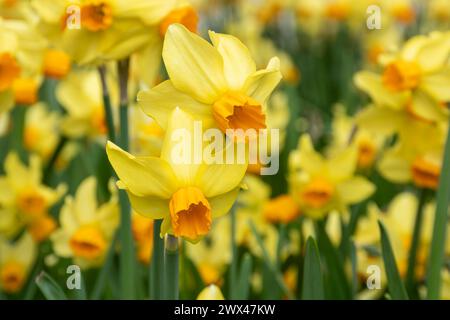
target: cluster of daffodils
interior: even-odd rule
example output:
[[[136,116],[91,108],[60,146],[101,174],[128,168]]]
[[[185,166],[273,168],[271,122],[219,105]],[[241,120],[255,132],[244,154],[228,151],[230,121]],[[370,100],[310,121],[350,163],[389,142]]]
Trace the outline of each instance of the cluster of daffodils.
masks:
[[[79,298],[80,292],[93,299],[336,299],[435,298],[450,299],[450,247],[447,199],[450,145],[448,141],[450,106],[450,4],[449,0],[252,0],[216,1],[194,0],[0,0],[0,299]],[[68,278],[73,270],[80,273],[81,291],[70,291]]]

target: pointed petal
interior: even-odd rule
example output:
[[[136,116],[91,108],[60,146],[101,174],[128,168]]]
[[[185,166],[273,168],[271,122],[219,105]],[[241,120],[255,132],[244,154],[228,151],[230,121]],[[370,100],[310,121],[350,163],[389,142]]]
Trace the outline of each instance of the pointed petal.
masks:
[[[240,186],[228,192],[209,199],[209,201],[211,208],[211,213],[213,218],[217,218],[224,215],[228,213],[236,200],[240,190]]]
[[[244,85],[244,91],[251,97],[255,99],[262,104],[264,104],[272,92],[279,83],[282,78],[280,70],[280,62],[278,58],[274,56],[270,61],[266,69],[258,71],[248,77]]]
[[[375,190],[375,186],[369,181],[365,178],[360,176],[356,176],[342,182],[337,185],[337,189],[341,199],[344,203],[348,204],[352,204],[357,203],[366,199],[373,194]]]

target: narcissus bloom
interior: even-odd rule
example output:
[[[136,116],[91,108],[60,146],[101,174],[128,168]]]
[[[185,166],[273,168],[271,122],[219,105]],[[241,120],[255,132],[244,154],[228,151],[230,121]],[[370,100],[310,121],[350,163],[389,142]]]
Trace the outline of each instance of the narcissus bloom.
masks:
[[[348,205],[357,203],[369,197],[375,191],[375,186],[365,178],[361,176],[355,175],[358,159],[358,153],[356,148],[350,147],[326,159],[320,154],[314,150],[310,137],[304,134],[299,141],[299,148],[291,153],[289,160],[290,172],[289,180],[292,196],[298,203],[302,212],[309,217],[319,219],[323,217],[332,210],[336,210],[341,213],[346,213]]]
[[[133,213],[132,218],[132,231],[134,239],[136,243],[137,256],[140,262],[144,264],[149,264],[151,260],[153,249],[153,226],[154,220],[150,219],[136,213]]]
[[[23,288],[36,257],[36,247],[31,236],[27,233],[25,233],[14,243],[10,243],[4,239],[0,239],[0,289],[7,293],[17,293]]]
[[[95,267],[101,265],[110,245],[119,222],[119,211],[117,197],[117,193],[113,193],[111,199],[106,203],[99,205],[97,199],[97,180],[93,177],[89,177],[81,183],[74,197],[70,196],[66,197],[64,205],[61,210],[60,215],[60,228],[55,231],[51,237],[55,253],[59,256],[67,258],[73,258],[75,262],[83,268]]]
[[[63,195],[66,191],[65,185],[61,185],[55,190],[42,184],[41,162],[38,156],[31,156],[30,163],[28,167],[22,164],[16,153],[9,153],[5,161],[5,171],[6,175],[0,177],[0,190],[2,190],[0,197],[0,234],[8,237],[12,237],[23,227],[29,228],[40,219],[48,217],[48,211]]]
[[[155,119],[163,128],[167,127],[168,120],[172,110],[178,106],[192,114],[196,120],[202,120],[204,127],[219,127],[223,132],[227,129],[261,129],[266,128],[265,114],[264,106],[267,99],[279,82],[281,77],[278,58],[272,58],[266,69],[257,71],[254,63],[247,48],[235,37],[210,31],[209,35],[213,44],[212,45],[180,24],[173,24],[168,28],[163,47],[163,59],[170,79],[148,91],[139,92],[138,100],[144,111]]]
[[[220,288],[215,285],[209,285],[209,286],[203,289],[200,293],[197,298],[197,300],[225,300]]]
[[[194,121],[190,115],[177,108],[172,113],[169,120],[160,158],[156,157],[135,157],[108,141],[107,152],[109,159],[119,178],[118,186],[127,191],[133,208],[136,212],[154,219],[164,219],[161,228],[161,235],[168,233],[194,241],[198,240],[209,232],[213,218],[221,216],[228,212],[237,196],[247,164],[198,164],[192,161],[179,161],[176,147],[179,142],[173,141],[172,134],[178,130],[185,130],[186,134],[195,140]]]
[[[384,69],[382,74],[366,71],[361,71],[355,75],[355,82],[358,87],[369,94],[375,104],[398,111],[408,112],[415,117],[427,121],[437,122],[447,120],[449,112],[445,105],[450,99],[450,94],[448,88],[450,84],[450,69],[448,62],[450,51],[450,33],[440,33],[436,32],[426,36],[417,36],[406,42],[401,50],[396,55],[387,55],[379,59]]]

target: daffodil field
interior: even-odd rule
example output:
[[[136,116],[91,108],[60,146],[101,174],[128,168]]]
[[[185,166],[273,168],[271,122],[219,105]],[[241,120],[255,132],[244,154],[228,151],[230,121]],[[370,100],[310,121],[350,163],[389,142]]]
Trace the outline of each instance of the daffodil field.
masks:
[[[326,299],[363,300],[450,299],[450,246],[449,229],[450,177],[450,0],[0,0],[0,300],[180,300],[322,300]]]

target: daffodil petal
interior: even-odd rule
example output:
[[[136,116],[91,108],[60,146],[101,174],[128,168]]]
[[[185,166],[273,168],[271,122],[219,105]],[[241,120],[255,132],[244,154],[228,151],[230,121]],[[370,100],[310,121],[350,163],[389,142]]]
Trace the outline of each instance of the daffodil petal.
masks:
[[[379,133],[388,135],[398,130],[404,123],[404,114],[402,111],[398,111],[385,107],[376,106],[372,105],[360,111],[356,116],[356,121],[357,125],[363,129],[368,130],[375,133]]]
[[[444,108],[440,106],[440,102],[434,100],[434,99],[424,92],[416,91],[413,95],[411,107],[415,114],[422,118],[433,121],[441,121],[446,119],[444,112]]]
[[[108,142],[106,150],[110,162],[120,179],[132,193],[142,196],[156,196],[167,200],[177,188],[176,179],[174,174],[168,163],[161,159],[153,157],[137,158],[119,148],[114,143]]]
[[[448,61],[450,53],[450,32],[446,35],[443,34],[435,36],[430,39],[418,50],[417,55],[417,60],[422,69],[427,72],[435,71],[444,66]]]
[[[280,63],[278,58],[274,56],[270,61],[266,69],[260,70],[249,76],[245,82],[244,86],[244,90],[248,95],[261,103],[265,103],[267,99],[275,88],[279,83],[282,78],[280,70]]]
[[[197,119],[204,121],[205,126],[211,125],[214,121],[211,111],[211,107],[209,105],[198,102],[188,95],[181,92],[176,89],[175,88],[170,80],[167,80],[148,91],[140,91],[137,98],[139,105],[145,113],[155,119],[162,128],[166,129],[169,118],[173,110],[178,107],[192,114]]]
[[[340,181],[352,176],[356,169],[358,156],[357,147],[349,147],[339,153],[332,158],[332,160],[328,162],[328,171],[327,169],[329,175],[333,181]]]
[[[223,194],[210,198],[209,201],[211,208],[211,213],[213,218],[217,218],[224,215],[228,213],[236,200],[240,190],[240,186],[236,188],[224,194]]]
[[[378,163],[378,170],[383,177],[387,179],[396,183],[406,183],[411,180],[411,172],[410,165],[407,159],[401,157],[399,153],[395,150],[390,150],[385,153]]]
[[[223,60],[221,56],[213,46],[197,35],[189,31],[183,26],[179,24],[172,24],[167,31],[163,47],[163,58],[167,71],[174,86],[181,91],[190,94],[196,99],[204,103],[212,104],[226,89],[226,81],[223,72]]]
[[[447,68],[445,71],[435,74],[424,77],[420,87],[429,94],[437,101],[442,102],[446,102],[450,101],[450,68]]]
[[[405,104],[409,95],[407,92],[392,92],[383,86],[382,81],[380,76],[372,72],[366,71],[361,71],[356,74],[354,78],[355,85],[360,89],[365,92],[373,99],[376,104],[389,107],[393,109],[401,109]]]
[[[80,185],[77,190],[76,195],[74,202],[75,206],[76,214],[80,223],[84,224],[91,222],[96,219],[95,218],[97,207],[97,183],[96,178],[92,176],[84,180]]]
[[[169,214],[169,207],[167,199],[161,199],[156,197],[150,196],[143,196],[143,197],[135,195],[131,192],[127,191],[132,208],[138,213],[148,218],[155,219],[161,219]]]
[[[203,147],[202,146],[202,138],[200,130],[198,131],[194,128],[196,124],[200,126],[201,122],[194,123],[194,119],[190,115],[179,108],[175,108],[171,114],[166,132],[166,136],[163,143],[161,154],[161,158],[169,163],[180,184],[186,186],[191,185],[194,181],[202,159],[194,159],[195,152],[199,152],[199,155],[202,156]],[[200,143],[195,143],[196,140]]]
[[[73,256],[72,249],[71,249],[69,244],[70,240],[70,236],[62,229],[59,229],[54,232],[51,236],[54,251],[58,256],[66,258],[69,258]]]
[[[210,38],[214,46],[222,56],[224,63],[224,73],[229,86],[235,90],[241,89],[248,77],[252,74],[256,72],[256,67],[248,49],[240,40],[233,36],[224,34],[216,33],[212,31],[209,31]]]
[[[116,0],[115,2],[117,9],[118,15],[121,17],[137,18],[135,17],[137,16],[148,25],[153,25],[157,24],[174,9],[177,2],[177,0],[134,0],[131,2],[128,0]]]
[[[375,190],[375,186],[369,181],[365,178],[360,176],[356,176],[342,182],[337,185],[337,190],[339,194],[340,198],[344,203],[351,204],[357,203],[366,199],[373,194]]]

